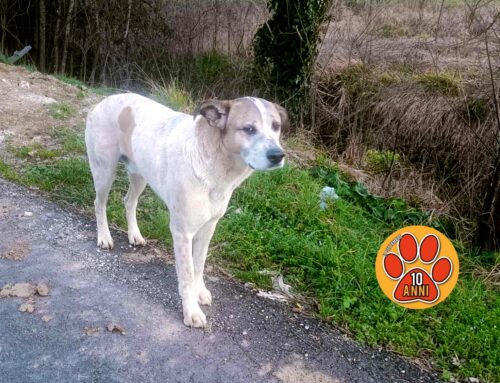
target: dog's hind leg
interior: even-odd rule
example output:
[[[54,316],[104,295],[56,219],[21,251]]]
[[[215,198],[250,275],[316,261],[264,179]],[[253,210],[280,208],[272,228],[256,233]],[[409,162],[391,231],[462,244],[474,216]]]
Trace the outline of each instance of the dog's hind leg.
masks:
[[[130,245],[145,245],[146,241],[141,234],[137,222],[136,215],[136,211],[139,197],[144,190],[146,185],[145,179],[140,175],[129,172],[129,188],[124,200],[126,211],[126,215],[128,227],[128,237]]]
[[[117,156],[107,156],[104,158],[96,158],[94,151],[90,150],[89,149],[88,154],[90,166],[92,173],[96,195],[95,202],[95,212],[97,224],[97,245],[104,249],[109,249],[113,248],[113,240],[109,231],[106,208],[109,192],[115,177],[115,171],[118,160]]]

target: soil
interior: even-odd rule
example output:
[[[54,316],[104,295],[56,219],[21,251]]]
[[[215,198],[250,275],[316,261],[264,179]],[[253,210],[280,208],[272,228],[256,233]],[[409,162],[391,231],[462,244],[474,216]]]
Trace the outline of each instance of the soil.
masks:
[[[0,153],[7,143],[17,147],[38,143],[50,148],[52,139],[49,133],[51,129],[82,126],[86,112],[91,105],[99,101],[100,97],[77,87],[62,82],[52,76],[36,72],[30,72],[23,67],[8,65],[0,63],[0,116]],[[54,119],[49,112],[50,104],[65,103],[74,107],[75,113],[67,119],[63,120]]]

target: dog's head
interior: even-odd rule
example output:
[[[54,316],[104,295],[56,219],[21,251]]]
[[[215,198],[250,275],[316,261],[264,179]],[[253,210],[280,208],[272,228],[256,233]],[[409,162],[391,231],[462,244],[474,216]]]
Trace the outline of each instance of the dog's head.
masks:
[[[279,141],[281,131],[287,128],[289,122],[286,110],[277,104],[259,98],[245,97],[229,101],[209,100],[202,103],[199,108],[199,112],[207,121],[210,126],[221,130],[222,143],[227,150],[235,154],[239,154],[248,166],[257,170],[270,170],[283,167],[285,155],[284,151]]]

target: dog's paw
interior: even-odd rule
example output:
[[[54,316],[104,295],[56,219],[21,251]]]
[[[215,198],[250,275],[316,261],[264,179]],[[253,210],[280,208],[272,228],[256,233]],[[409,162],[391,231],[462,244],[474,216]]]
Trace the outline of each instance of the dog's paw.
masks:
[[[98,247],[108,250],[113,248],[114,244],[113,240],[110,234],[108,233],[109,234],[102,235],[98,235],[97,244]]]
[[[128,235],[128,237],[130,245],[137,246],[144,246],[146,243],[146,241],[139,232],[129,232]]]
[[[198,288],[198,303],[202,305],[211,305],[212,300],[212,296],[210,291],[204,286],[202,286]]]
[[[207,326],[207,320],[205,315],[199,306],[184,310],[184,324],[189,327],[191,327],[202,328]]]

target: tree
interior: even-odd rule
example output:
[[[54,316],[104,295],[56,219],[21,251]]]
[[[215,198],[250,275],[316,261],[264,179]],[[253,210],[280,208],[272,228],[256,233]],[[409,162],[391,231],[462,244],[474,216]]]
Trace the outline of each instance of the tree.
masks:
[[[281,95],[288,99],[296,100],[291,104],[293,109],[308,100],[312,74],[320,39],[320,28],[326,16],[331,0],[268,0],[267,7],[272,14],[271,18],[259,28],[254,38],[254,49],[256,66],[259,70],[263,70]]]
[[[39,53],[39,67],[41,72],[46,72],[46,11],[45,0],[39,0],[39,47],[38,45]]]
[[[483,202],[482,208],[478,218],[478,226],[476,236],[476,245],[482,248],[494,250],[500,249],[500,112],[499,103],[491,59],[491,53],[489,47],[488,30],[485,33],[485,45],[491,84],[497,134],[494,144],[495,145],[489,180]]]

